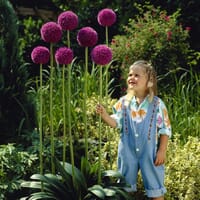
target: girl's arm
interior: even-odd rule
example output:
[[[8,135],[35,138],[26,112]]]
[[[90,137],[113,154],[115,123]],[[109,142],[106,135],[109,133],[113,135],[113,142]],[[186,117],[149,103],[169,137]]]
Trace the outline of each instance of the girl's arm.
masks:
[[[166,154],[168,141],[169,136],[167,135],[160,135],[160,142],[159,147],[157,153],[156,159],[154,163],[156,167],[157,166],[164,164],[166,158]]]
[[[110,126],[114,128],[118,127],[117,126],[117,124],[115,120],[111,117],[110,116],[102,105],[98,104],[96,108],[96,113],[100,115],[104,121],[105,122]]]

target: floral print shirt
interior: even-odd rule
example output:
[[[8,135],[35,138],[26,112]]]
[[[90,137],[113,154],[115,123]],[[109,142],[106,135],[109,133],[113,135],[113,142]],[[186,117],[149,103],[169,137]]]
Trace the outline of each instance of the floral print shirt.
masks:
[[[158,103],[156,108],[157,116],[157,131],[158,135],[163,134],[168,135],[170,138],[171,136],[171,126],[168,114],[168,112],[164,103],[159,97],[158,99]],[[138,107],[138,105],[135,97],[133,97],[129,104],[132,120],[136,122],[137,123],[139,123],[145,118],[149,104],[149,100],[148,95]],[[116,120],[117,126],[120,130],[122,129],[123,119],[123,108],[122,103],[125,98],[123,97],[121,97],[113,107],[113,113],[111,116],[112,118]]]

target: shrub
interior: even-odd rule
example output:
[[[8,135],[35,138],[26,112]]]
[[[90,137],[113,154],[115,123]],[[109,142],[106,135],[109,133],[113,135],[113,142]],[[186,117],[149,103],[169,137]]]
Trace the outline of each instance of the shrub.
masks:
[[[168,159],[166,165],[166,179],[165,184],[167,188],[168,192],[166,196],[166,200],[197,200],[200,196],[200,190],[199,192],[200,184],[200,169],[199,171],[200,165],[200,142],[199,138],[195,137],[189,137],[187,142],[182,146],[178,135],[176,135],[174,141],[169,141],[168,154]]]
[[[166,11],[160,9],[147,4],[142,6],[138,4],[134,4],[138,10],[139,14],[133,18],[129,19],[128,25],[124,26],[125,35],[117,35],[113,38],[111,47],[113,51],[113,56],[119,63],[122,67],[125,74],[127,74],[128,67],[135,61],[141,59],[149,60],[155,67],[158,74],[164,74],[169,72],[169,70],[173,70],[182,67],[187,67],[192,63],[191,59],[193,59],[195,54],[191,49],[188,41],[189,37],[189,27],[184,28],[181,24],[178,24],[178,18],[180,15],[180,10],[178,10],[169,16]],[[196,60],[199,59],[195,55]],[[170,83],[174,80],[170,79]]]
[[[21,151],[14,146],[14,144],[10,144],[6,145],[1,145],[0,148],[0,199],[5,199],[6,195],[10,194],[20,188],[20,184],[22,180],[23,179],[27,176],[28,176],[34,171],[33,166],[36,160],[37,160],[37,156],[33,154],[29,154],[26,152]]]

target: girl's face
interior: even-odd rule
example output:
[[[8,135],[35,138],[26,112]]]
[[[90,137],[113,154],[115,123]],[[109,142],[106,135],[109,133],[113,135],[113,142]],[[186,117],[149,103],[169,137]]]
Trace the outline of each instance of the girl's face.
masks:
[[[148,88],[147,87],[148,78],[147,75],[145,71],[142,67],[136,65],[136,66],[133,67],[129,72],[127,80],[128,88],[134,90],[137,94],[137,92],[145,94]]]

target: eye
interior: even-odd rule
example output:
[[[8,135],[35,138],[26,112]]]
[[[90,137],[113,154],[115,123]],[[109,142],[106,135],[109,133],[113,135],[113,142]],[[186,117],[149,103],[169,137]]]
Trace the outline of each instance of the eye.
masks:
[[[135,74],[135,77],[139,77],[139,74]]]
[[[129,72],[128,77],[130,77],[134,74],[130,73]]]

